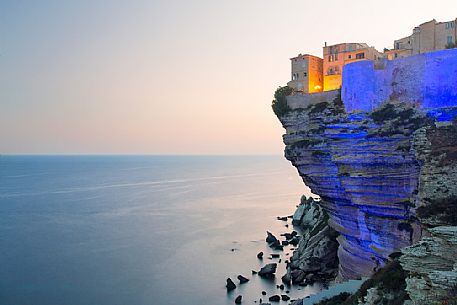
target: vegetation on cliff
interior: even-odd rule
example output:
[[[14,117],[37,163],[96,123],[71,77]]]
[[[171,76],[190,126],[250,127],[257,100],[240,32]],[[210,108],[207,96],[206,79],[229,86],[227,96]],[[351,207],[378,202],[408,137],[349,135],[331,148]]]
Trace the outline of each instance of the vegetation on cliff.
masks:
[[[352,294],[347,293],[343,293],[328,299],[324,299],[316,305],[345,305],[370,304],[375,300],[378,295],[379,301],[374,304],[397,305],[401,305],[409,298],[405,290],[407,273],[403,269],[396,258],[388,263],[382,268],[375,272],[372,277],[364,282],[356,293]]]
[[[292,88],[287,86],[282,86],[284,87],[279,87],[275,92],[274,96],[274,100],[272,102],[272,108],[275,114],[279,117],[280,117],[286,114],[290,111],[291,111],[290,107],[287,105],[287,101],[286,97],[292,94],[293,89]]]

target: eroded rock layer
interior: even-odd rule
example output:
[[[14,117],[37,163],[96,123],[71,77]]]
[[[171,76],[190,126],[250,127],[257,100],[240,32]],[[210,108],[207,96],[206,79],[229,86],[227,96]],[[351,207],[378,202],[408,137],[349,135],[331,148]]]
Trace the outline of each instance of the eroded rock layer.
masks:
[[[416,215],[421,224],[424,237],[413,246],[401,250],[403,254],[400,260],[403,269],[410,273],[406,281],[406,289],[411,299],[411,304],[452,304],[457,302],[457,191],[457,127],[453,121],[451,124],[442,123],[420,129],[414,134],[413,148],[421,166],[419,181],[419,191],[416,204],[417,208]]]

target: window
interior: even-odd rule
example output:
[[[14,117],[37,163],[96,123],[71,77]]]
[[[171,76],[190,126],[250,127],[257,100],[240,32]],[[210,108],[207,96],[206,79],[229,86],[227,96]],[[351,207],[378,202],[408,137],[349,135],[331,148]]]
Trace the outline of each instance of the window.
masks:
[[[333,62],[333,55],[330,55],[328,58],[328,60],[329,62]]]
[[[361,59],[365,58],[365,56],[363,52],[361,53],[357,53],[356,55],[356,59]]]
[[[338,54],[336,54],[334,55],[335,61],[338,61]]]
[[[454,28],[455,25],[454,22],[447,22],[446,25],[446,29],[449,29],[452,28],[450,29]]]
[[[305,72],[303,73],[304,77],[307,77],[307,72]]]
[[[398,58],[398,53],[395,53],[394,56],[396,58]]]
[[[396,48],[395,46],[396,49],[400,49],[400,44],[398,41],[396,44]]]
[[[352,55],[350,55],[349,54],[348,59],[352,59]]]
[[[453,42],[453,37],[451,36],[447,36],[447,44],[452,44]]]

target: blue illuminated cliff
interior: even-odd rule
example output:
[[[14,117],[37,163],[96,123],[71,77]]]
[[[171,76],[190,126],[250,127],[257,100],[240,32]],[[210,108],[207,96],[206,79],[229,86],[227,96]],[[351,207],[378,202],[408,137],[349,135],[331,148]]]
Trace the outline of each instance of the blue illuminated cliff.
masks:
[[[342,91],[318,94],[288,97],[287,111],[277,114],[287,133],[282,137],[285,144],[285,156],[297,169],[305,184],[322,199],[319,203],[329,215],[328,224],[338,232],[339,278],[344,279],[357,278],[370,275],[388,262],[390,253],[403,249],[402,266],[407,272],[414,268],[407,281],[409,291],[423,299],[436,292],[434,286],[447,281],[449,287],[444,287],[443,291],[457,283],[457,262],[453,254],[457,249],[456,225],[457,167],[457,49],[423,54],[402,59],[378,63],[363,61],[350,64],[344,69]],[[445,244],[449,247],[440,249],[441,254],[420,248],[427,258],[422,261],[416,256],[418,247],[427,237],[429,243]],[[447,263],[438,268],[440,259],[435,260],[432,268],[426,263],[441,255]],[[427,284],[431,292],[427,295]]]

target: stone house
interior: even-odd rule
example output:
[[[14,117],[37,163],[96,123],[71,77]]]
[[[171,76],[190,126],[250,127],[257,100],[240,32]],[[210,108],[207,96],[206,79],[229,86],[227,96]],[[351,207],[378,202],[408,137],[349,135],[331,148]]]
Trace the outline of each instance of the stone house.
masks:
[[[412,35],[399,39],[394,41],[394,49],[390,50],[386,53],[388,59],[392,59],[404,57],[412,55],[420,54],[437,50],[442,50],[448,47],[455,45],[457,37],[457,19],[446,22],[438,22],[434,19],[424,23],[414,28]]]
[[[362,60],[377,60],[383,57],[382,53],[378,52],[374,47],[370,47],[365,43],[342,43],[330,46],[325,45],[323,48],[323,75],[324,83],[323,90],[326,91],[339,89],[342,84],[342,74],[343,66],[349,63]]]
[[[323,72],[322,68],[323,66],[322,59],[316,56],[306,54],[306,55],[299,54],[298,56],[290,59],[292,68],[291,80],[286,84],[293,89],[295,93],[308,93],[321,92],[323,89]]]

